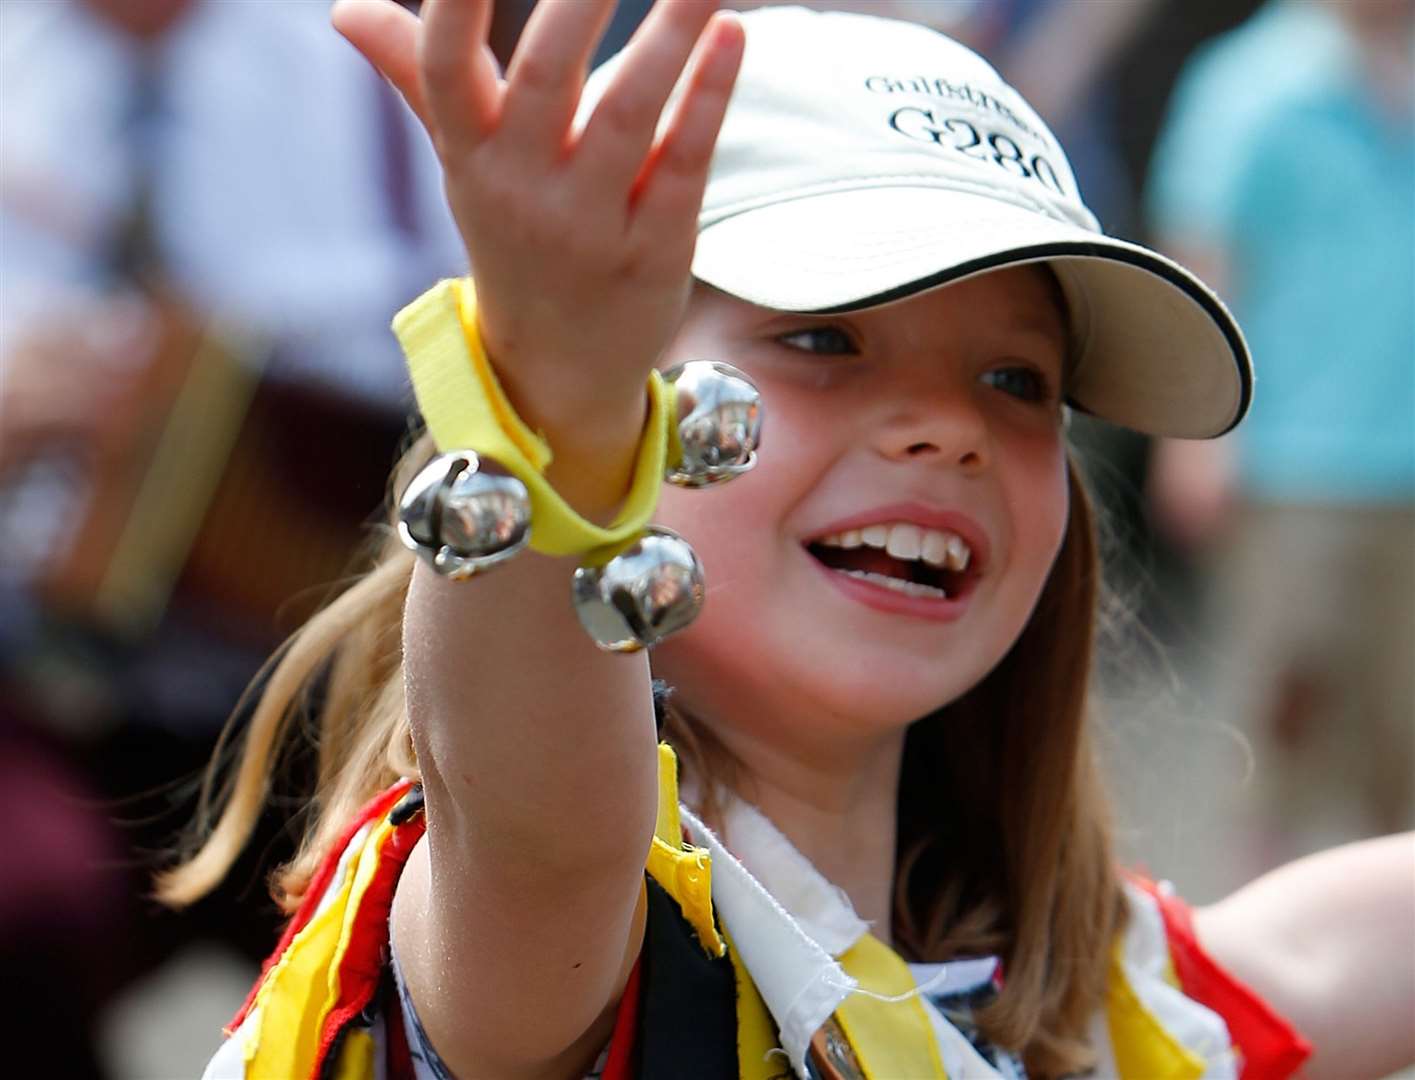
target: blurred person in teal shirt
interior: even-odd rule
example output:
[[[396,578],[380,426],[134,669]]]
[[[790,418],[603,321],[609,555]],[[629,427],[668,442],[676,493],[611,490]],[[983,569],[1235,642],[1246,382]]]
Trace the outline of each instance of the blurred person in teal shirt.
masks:
[[[1249,737],[1258,759],[1233,873],[1254,872],[1334,841],[1406,827],[1415,819],[1415,389],[1415,4],[1410,0],[1272,0],[1246,24],[1197,53],[1179,81],[1153,161],[1146,208],[1161,245],[1227,293],[1248,334],[1258,378],[1252,410],[1241,434],[1203,447],[1157,446],[1148,488],[1156,526],[1214,572],[1214,704]]]

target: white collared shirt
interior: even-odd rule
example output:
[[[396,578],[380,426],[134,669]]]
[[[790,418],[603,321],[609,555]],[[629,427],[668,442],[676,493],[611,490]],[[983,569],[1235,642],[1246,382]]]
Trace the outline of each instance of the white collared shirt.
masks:
[[[712,858],[712,898],[718,914],[779,1028],[781,1044],[798,1076],[806,1077],[805,1060],[811,1037],[850,994],[869,991],[843,970],[837,960],[869,930],[842,889],[830,882],[759,810],[740,800],[731,801],[724,814],[724,830],[733,842],[732,851],[686,807],[682,809],[683,820],[695,843],[710,850]],[[1020,1064],[1003,1052],[994,1066],[938,1006],[940,998],[972,990],[991,981],[998,959],[985,957],[938,964],[910,965],[949,1077],[959,1080],[1007,1080],[1020,1075]]]

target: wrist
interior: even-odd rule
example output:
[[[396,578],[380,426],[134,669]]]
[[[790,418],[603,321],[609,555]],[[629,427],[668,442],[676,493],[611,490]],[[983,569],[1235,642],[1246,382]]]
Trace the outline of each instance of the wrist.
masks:
[[[592,564],[602,562],[639,536],[651,517],[666,469],[678,451],[673,389],[655,372],[638,384],[633,404],[624,401],[613,408],[586,409],[588,420],[568,421],[568,408],[555,434],[562,442],[552,448],[543,427],[549,402],[570,400],[566,392],[533,396],[542,413],[526,419],[519,413],[486,356],[477,328],[474,287],[468,279],[442,282],[399,313],[393,325],[406,354],[417,400],[435,444],[445,452],[466,450],[485,456],[524,484],[535,523],[529,546],[546,555],[582,554]],[[563,493],[547,475],[553,467],[568,489]],[[613,514],[608,526],[592,519]]]
[[[626,376],[614,372],[613,365],[593,356],[547,356],[521,352],[508,361],[484,339],[480,317],[473,313],[468,289],[463,295],[464,328],[469,338],[480,337],[484,356],[513,412],[550,447],[553,455],[545,468],[544,477],[574,510],[597,525],[607,525],[625,502],[652,405],[645,390],[649,370]]]
[[[756,390],[738,370],[721,362],[697,361],[678,365],[665,375],[652,370],[635,401],[604,394],[604,408],[581,407],[578,420],[558,423],[558,461],[546,440],[544,412],[536,430],[517,410],[489,360],[478,332],[472,283],[444,281],[398,314],[393,326],[406,352],[413,386],[433,441],[441,451],[411,480],[399,499],[398,538],[445,577],[461,581],[513,557],[528,545],[544,555],[582,557],[572,577],[572,602],[581,624],[601,649],[620,653],[650,647],[694,620],[705,596],[701,564],[682,536],[649,525],[662,482],[698,489],[732,479],[752,467],[759,435],[760,403]],[[556,394],[522,400],[567,401],[563,385],[554,378]]]
[[[547,420],[538,426],[555,453],[545,472],[546,479],[578,513],[598,525],[607,525],[621,508],[631,487],[636,463],[649,419],[649,402],[641,382],[633,399],[590,412],[587,416],[574,417],[566,415]]]

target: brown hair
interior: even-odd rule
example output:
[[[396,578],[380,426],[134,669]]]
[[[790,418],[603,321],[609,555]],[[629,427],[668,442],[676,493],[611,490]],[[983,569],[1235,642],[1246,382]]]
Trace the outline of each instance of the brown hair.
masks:
[[[996,953],[1005,960],[1006,987],[979,1018],[986,1033],[1001,1045],[1023,1050],[1030,1074],[1049,1078],[1075,1072],[1091,1061],[1085,1027],[1103,997],[1110,942],[1122,923],[1121,895],[1112,857],[1106,807],[1085,719],[1099,585],[1097,547],[1089,501],[1073,464],[1067,469],[1072,508],[1061,550],[1028,626],[998,667],[966,696],[914,725],[908,735],[900,788],[895,935],[902,948],[923,960]],[[191,904],[216,886],[246,843],[262,808],[279,752],[316,683],[325,694],[317,727],[318,775],[303,840],[294,858],[271,875],[271,891],[286,914],[296,909],[320,860],[359,805],[400,776],[417,776],[403,694],[400,620],[414,558],[387,534],[380,539],[373,568],[300,629],[274,658],[238,755],[224,732],[203,785],[188,858],[158,877],[155,897],[174,907]],[[731,764],[713,734],[670,705],[663,730],[709,801],[732,782]],[[397,492],[433,452],[426,435],[407,452],[391,483]]]
[[[1073,463],[1068,469],[1071,509],[1063,545],[1028,626],[996,669],[967,695],[914,725],[907,737],[900,784],[895,926],[898,942],[924,960],[997,953],[1004,959],[1004,991],[979,1017],[984,1029],[1001,1045],[1024,1048],[1029,1075],[1050,1077],[1074,1073],[1093,1063],[1085,1028],[1104,995],[1111,942],[1124,923],[1122,895],[1111,845],[1109,815],[1088,716],[1088,692],[1100,589],[1097,543],[1089,499]]]

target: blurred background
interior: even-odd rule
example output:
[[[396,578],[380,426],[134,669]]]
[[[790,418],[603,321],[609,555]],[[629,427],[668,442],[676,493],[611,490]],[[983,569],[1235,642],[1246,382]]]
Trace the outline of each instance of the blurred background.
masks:
[[[390,89],[328,28],[326,0],[3,0],[0,7],[0,792],[11,831],[0,856],[0,930],[7,967],[3,1022],[53,1051],[48,1075],[139,1080],[198,1076],[278,933],[263,875],[290,852],[310,762],[295,757],[246,856],[219,892],[178,917],[146,899],[151,873],[177,845],[218,734],[269,653],[357,564],[411,405],[388,318],[434,279],[466,269],[428,144]],[[1201,904],[1281,862],[1332,843],[1415,826],[1415,97],[1412,0],[823,0],[813,6],[862,10],[931,23],[979,48],[1047,119],[1069,151],[1085,196],[1109,232],[1155,246],[1198,270],[1240,314],[1261,377],[1252,416],[1236,436],[1204,445],[1156,443],[1078,419],[1072,429],[1106,511],[1115,602],[1102,678],[1103,723],[1125,857]],[[492,34],[506,59],[533,0],[500,0]],[[601,53],[621,46],[647,8],[647,0],[623,0]]]

